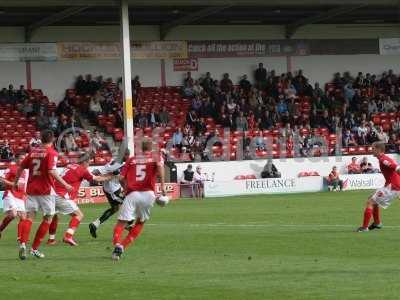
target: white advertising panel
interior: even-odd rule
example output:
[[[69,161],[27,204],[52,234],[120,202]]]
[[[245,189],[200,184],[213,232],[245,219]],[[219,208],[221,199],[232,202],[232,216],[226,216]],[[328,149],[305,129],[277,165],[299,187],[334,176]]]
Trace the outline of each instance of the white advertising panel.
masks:
[[[379,39],[380,54],[383,55],[400,55],[400,38],[391,38],[387,39]]]
[[[378,174],[367,174],[345,175],[341,175],[339,179],[343,180],[343,190],[353,190],[372,189],[376,189],[384,186],[385,182],[384,176],[380,173]]]
[[[286,193],[303,192],[312,192],[321,191],[323,188],[323,181],[322,177],[306,177],[304,178],[277,178],[265,179],[243,180],[219,181],[211,182],[213,181],[206,181],[204,185],[205,197],[216,197],[240,195],[261,194]]]

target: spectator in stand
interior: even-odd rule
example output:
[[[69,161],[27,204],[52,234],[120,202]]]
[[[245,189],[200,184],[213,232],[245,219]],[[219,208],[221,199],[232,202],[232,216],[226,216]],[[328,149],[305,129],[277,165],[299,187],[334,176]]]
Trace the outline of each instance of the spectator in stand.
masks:
[[[190,153],[193,146],[195,142],[195,138],[191,129],[188,133],[189,134],[185,134],[182,141],[182,151],[185,152]]]
[[[137,127],[142,128],[142,129],[147,127],[148,125],[148,119],[145,113],[144,109],[143,109],[139,111],[139,113],[135,116],[134,123],[135,127]]]
[[[240,110],[239,115],[236,119],[236,123],[235,121],[236,126],[236,130],[245,131],[249,130],[248,129],[248,123],[246,118],[245,117],[243,112],[241,111]]]
[[[28,99],[28,94],[25,89],[24,85],[20,85],[20,89],[17,91],[16,96],[18,103],[21,103],[26,102],[24,101]]]
[[[376,173],[375,170],[370,162],[368,162],[368,158],[367,157],[363,157],[362,161],[360,165],[361,171],[361,173],[365,174]]]
[[[392,124],[392,131],[396,134],[400,134],[400,117],[396,117],[395,121]]]
[[[367,137],[368,129],[365,122],[364,122],[358,127],[357,131],[358,139],[358,144],[361,145],[366,145],[367,143]]]
[[[348,104],[352,101],[355,94],[356,93],[351,82],[350,82],[345,85],[344,85],[343,89],[344,93],[344,98],[347,104]]]
[[[47,129],[49,126],[49,118],[47,114],[42,111],[40,111],[38,115],[36,117],[36,124],[39,130]]]
[[[6,139],[3,145],[0,146],[0,158],[4,160],[11,160],[14,156],[13,152],[11,148],[7,139]]]
[[[266,142],[262,131],[259,131],[258,135],[255,139],[255,146],[257,150],[265,150],[266,148]]]
[[[207,72],[205,77],[201,80],[201,85],[204,89],[207,94],[211,96],[212,96],[215,89],[214,82],[214,81],[211,76],[210,72]]]
[[[278,114],[281,115],[287,112],[288,110],[286,102],[283,95],[279,95],[279,103],[278,101],[276,109]]]
[[[10,84],[7,92],[7,103],[13,105],[15,105],[17,100],[17,94],[14,88],[14,86]]]
[[[85,82],[82,75],[79,75],[75,83],[75,88],[77,95],[85,95],[86,91],[85,90]]]
[[[166,127],[169,123],[170,119],[169,114],[165,106],[164,107],[163,105],[162,110],[159,115],[159,121],[161,126]]]
[[[241,89],[245,92],[249,92],[251,90],[252,86],[250,82],[247,78],[247,75],[243,75],[241,80],[239,81],[239,85]]]
[[[340,190],[340,192],[343,188],[343,181],[339,178],[339,174],[335,165],[332,169],[332,170],[326,179],[328,184],[328,190],[331,191],[336,191]]]
[[[261,89],[265,88],[265,86],[267,82],[267,70],[264,68],[263,63],[259,63],[258,67],[255,71],[255,80],[257,88],[261,90]]]
[[[347,129],[343,135],[343,146],[346,147],[357,146],[357,142],[354,134],[348,129]]]
[[[220,83],[220,87],[222,92],[227,93],[231,92],[233,88],[233,84],[230,78],[228,73],[225,73],[223,76],[223,78]]]
[[[387,143],[386,149],[388,153],[399,153],[399,149],[400,141],[395,133],[392,133]]]
[[[90,146],[92,149],[99,150],[103,150],[110,151],[110,148],[107,142],[106,141],[100,134],[97,130],[94,130],[90,140]]]
[[[68,133],[64,138],[63,141],[64,151],[68,153],[69,152],[76,151],[78,150],[78,146],[77,145],[74,137],[72,133]]]
[[[41,134],[38,130],[35,134],[35,136],[31,138],[30,143],[29,141],[29,145],[30,149],[36,148],[41,146],[42,145],[41,138]]]
[[[95,95],[92,97],[91,98],[89,105],[89,116],[92,121],[94,121],[96,120],[98,115],[102,114],[103,110],[101,104],[102,101],[104,101],[104,97],[101,95],[100,91],[97,91]]]
[[[180,149],[182,148],[182,146],[183,136],[182,131],[180,127],[178,127],[174,133],[172,139],[172,143],[173,147]]]
[[[194,81],[191,75],[191,72],[187,72],[186,77],[184,80],[183,87],[183,93],[185,97],[190,97],[194,96],[194,92],[193,88],[194,84]]]
[[[351,163],[347,166],[348,174],[360,174],[361,172],[361,168],[359,164],[357,163],[357,159],[356,157],[352,157]]]
[[[195,95],[192,101],[192,109],[197,113],[199,113],[202,107],[203,103],[199,96],[200,95],[196,95],[196,97]]]
[[[57,131],[57,135],[59,135],[66,130],[70,128],[70,125],[69,125],[67,117],[63,116],[65,117],[61,117],[61,121],[59,122]]]
[[[320,85],[317,81],[314,86],[314,89],[312,94],[313,98],[317,98],[319,97],[321,98],[325,96],[325,92],[320,88]]]
[[[63,115],[68,117],[72,115],[72,108],[66,96],[59,104],[56,110],[56,114],[59,116]]]
[[[53,132],[57,132],[58,125],[59,121],[59,119],[56,115],[54,111],[53,110],[50,114],[49,119],[49,129],[53,131]]]
[[[384,100],[383,109],[384,112],[394,112],[396,111],[396,107],[390,96],[386,96],[386,99]]]
[[[136,75],[133,79],[131,83],[132,87],[132,94],[134,99],[136,99],[138,97],[141,87],[140,79],[139,76]]]
[[[194,83],[193,87],[194,95],[200,95],[202,94],[204,90],[202,86],[200,85],[198,80],[195,80]]]
[[[29,118],[35,115],[33,111],[33,105],[29,100],[25,100],[24,104],[22,108],[22,113],[23,113],[25,117]]]
[[[148,115],[148,122],[149,126],[153,127],[153,128],[158,126],[160,122],[158,113],[156,111],[154,107],[153,107]]]
[[[386,143],[387,143],[389,139],[388,135],[384,131],[382,127],[383,126],[379,126],[379,128],[377,132],[377,137],[379,142],[380,141]]]
[[[265,110],[261,120],[262,121],[261,124],[262,130],[269,130],[273,127],[275,126],[275,125],[272,119],[268,110]]]
[[[375,100],[373,99],[369,99],[368,104],[368,113],[370,117],[373,113],[374,114],[378,113],[378,108]]]

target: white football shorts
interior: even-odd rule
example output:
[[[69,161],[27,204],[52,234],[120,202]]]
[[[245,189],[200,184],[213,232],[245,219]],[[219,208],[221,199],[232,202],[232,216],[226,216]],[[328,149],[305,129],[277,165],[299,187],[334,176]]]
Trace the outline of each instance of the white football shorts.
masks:
[[[397,199],[400,195],[400,191],[394,190],[392,190],[390,186],[386,186],[388,187],[383,187],[378,189],[371,195],[370,199],[374,202],[381,207],[385,209],[389,207],[392,202]]]
[[[39,211],[43,213],[45,215],[50,216],[55,214],[55,196],[53,195],[37,195],[33,196],[28,194],[28,198],[26,204],[26,211],[31,212],[35,212]]]
[[[76,203],[72,200],[66,199],[63,197],[57,195],[56,197],[55,195],[55,207],[56,213],[60,213],[64,215],[68,215],[73,213],[79,209]]]
[[[130,221],[135,220],[143,222],[149,220],[150,216],[150,211],[154,204],[155,200],[155,193],[152,191],[146,191],[140,192],[136,191],[130,193],[126,196],[121,208],[120,213],[118,219],[122,221]]]
[[[14,210],[18,212],[25,212],[25,201],[17,198],[11,193],[9,193],[3,200],[3,211],[7,211]]]

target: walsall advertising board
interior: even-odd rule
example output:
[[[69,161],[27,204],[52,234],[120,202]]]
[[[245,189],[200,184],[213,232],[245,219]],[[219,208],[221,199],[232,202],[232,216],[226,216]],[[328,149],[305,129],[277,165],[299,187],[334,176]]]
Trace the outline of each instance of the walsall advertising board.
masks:
[[[378,173],[379,174],[364,174],[344,175],[340,175],[340,179],[343,180],[343,190],[354,190],[371,189],[375,189],[383,187],[385,183],[385,180],[382,174]]]

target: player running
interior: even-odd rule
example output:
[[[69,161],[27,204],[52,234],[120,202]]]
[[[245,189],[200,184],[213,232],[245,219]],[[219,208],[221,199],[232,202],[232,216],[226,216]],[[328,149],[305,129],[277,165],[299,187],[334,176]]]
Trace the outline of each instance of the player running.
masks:
[[[0,181],[7,186],[3,196],[3,209],[6,215],[0,225],[0,237],[1,239],[1,234],[8,225],[18,216],[20,220],[17,227],[17,240],[20,241],[22,225],[26,217],[25,203],[26,199],[26,195],[25,190],[26,190],[27,172],[23,172],[19,180],[17,189],[13,189],[14,181],[17,173],[18,167],[22,160],[24,156],[20,155],[16,157],[15,161],[11,162],[8,168],[5,172],[5,177],[0,177]]]
[[[27,217],[23,222],[21,229],[20,247],[19,256],[21,260],[26,259],[26,244],[29,239],[32,223],[35,218],[37,210],[44,215],[41,223],[37,230],[30,252],[33,257],[40,258],[44,258],[44,254],[39,251],[38,249],[43,239],[47,234],[52,218],[55,213],[55,203],[54,180],[58,181],[69,193],[74,189],[59,176],[56,169],[58,154],[53,147],[54,135],[52,131],[48,130],[44,130],[41,135],[42,146],[33,149],[24,159],[21,163],[16,175],[13,188],[17,188],[19,180],[24,169],[29,169],[29,178],[27,184],[27,200],[26,205]]]
[[[121,162],[117,160],[113,160],[109,163],[98,170],[93,171],[97,175],[101,175],[105,176],[110,175],[115,175],[109,180],[103,182],[103,190],[106,196],[110,206],[99,218],[89,224],[90,233],[93,238],[97,238],[97,230],[101,224],[108,220],[111,216],[118,212],[120,207],[124,200],[125,195],[121,184],[119,180],[119,175],[122,168],[126,160],[129,159],[129,150],[126,150],[125,154]]]
[[[163,197],[156,198],[155,194],[157,174],[160,176],[161,188],[162,194],[165,196],[165,194],[163,159],[159,156],[157,157],[151,153],[151,147],[152,145],[150,140],[143,140],[142,145],[143,157],[131,157],[126,163],[121,173],[121,180],[126,188],[126,197],[121,208],[117,223],[114,229],[113,244],[115,247],[112,256],[112,260],[119,260],[122,254],[125,250],[141,233],[145,223],[150,217],[150,210],[155,202],[161,206],[165,206],[168,202],[168,197]],[[135,223],[126,236],[121,242],[121,236],[128,223],[134,219]]]
[[[93,176],[88,169],[90,157],[86,153],[80,158],[81,162],[78,164],[71,164],[66,167],[62,176],[63,180],[68,184],[72,186],[73,190],[69,193],[64,186],[58,182],[55,182],[56,202],[56,211],[64,215],[70,215],[71,217],[69,227],[64,234],[63,242],[72,246],[77,246],[78,244],[73,237],[84,216],[74,200],[77,198],[80,186],[83,180],[101,182],[109,179],[113,176]],[[48,245],[52,245],[56,244],[55,236],[56,234],[58,222],[58,215],[56,214],[53,218],[49,228],[49,239],[47,243]]]
[[[373,155],[378,159],[381,171],[385,179],[385,186],[376,190],[369,198],[366,204],[366,207],[364,211],[364,217],[362,226],[358,228],[357,232],[365,232],[376,229],[382,229],[382,224],[380,218],[380,207],[385,209],[396,199],[400,196],[400,166],[391,158],[385,155],[385,143],[381,142],[375,142],[372,146]],[[369,226],[370,220],[373,216],[373,223]]]

